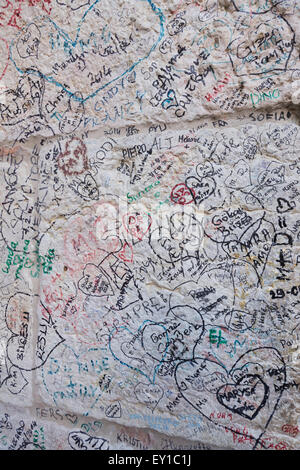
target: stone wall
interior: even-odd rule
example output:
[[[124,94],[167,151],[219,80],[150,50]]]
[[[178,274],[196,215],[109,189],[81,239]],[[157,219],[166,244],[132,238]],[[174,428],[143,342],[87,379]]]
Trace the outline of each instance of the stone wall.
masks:
[[[299,25],[300,7],[296,0],[9,0],[0,5],[0,154],[1,158],[0,287],[0,448],[4,450],[33,449],[164,449],[238,449],[299,449],[300,219],[299,103],[300,97]]]

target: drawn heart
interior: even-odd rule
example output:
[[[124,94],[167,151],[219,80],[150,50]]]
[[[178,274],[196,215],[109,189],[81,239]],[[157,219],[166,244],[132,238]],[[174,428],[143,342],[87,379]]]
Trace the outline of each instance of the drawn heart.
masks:
[[[70,414],[68,413],[64,415],[66,416],[65,417],[73,424],[74,424],[78,421],[78,417],[74,414]]]
[[[151,214],[136,212],[132,212],[124,215],[123,218],[123,223],[127,232],[131,234],[134,237],[141,241],[150,228],[152,223],[152,219],[150,215]]]
[[[143,345],[142,336],[144,327],[149,323],[154,323],[149,320],[143,322],[135,333],[131,331],[126,327],[119,327],[115,329],[110,333],[109,342],[109,349],[114,359],[121,363],[123,365],[142,374],[152,385],[155,381],[156,375],[162,362],[163,362],[168,351],[168,345],[160,354],[154,362],[152,357],[148,353]]]
[[[204,177],[206,177],[213,176],[214,172],[214,169],[212,163],[209,161],[205,161],[200,163],[196,166],[196,172],[199,178],[201,179]]]
[[[162,398],[164,394],[163,389],[159,385],[151,384],[146,384],[141,382],[136,385],[134,389],[134,393],[136,397],[139,402],[146,405],[150,410],[154,411],[159,402]]]
[[[76,137],[72,137],[66,144],[65,151],[59,154],[58,159],[58,166],[63,172],[67,176],[79,175],[88,169],[87,149],[83,141]]]
[[[220,387],[217,391],[217,399],[222,406],[248,419],[253,420],[264,406],[268,398],[269,388],[258,375],[247,374],[240,378],[236,383],[226,384]]]
[[[19,369],[29,371],[34,370],[43,365],[53,350],[64,341],[60,334],[57,332],[56,327],[49,312],[41,302],[38,302],[38,295],[32,295],[25,293],[19,292],[10,297],[6,307],[5,314],[6,324],[12,335],[7,342],[7,357],[14,366]],[[14,378],[18,382],[20,387],[24,384],[23,377],[18,374],[9,381],[13,383]],[[39,318],[35,322],[35,316],[33,312],[38,308]]]
[[[86,266],[83,272],[83,276],[78,282],[78,287],[85,295],[97,297],[105,297],[115,295],[113,290],[109,279],[102,269],[91,263],[86,265]]]
[[[30,326],[28,334],[24,339],[24,332],[27,335],[27,328],[20,331],[20,335],[14,335],[10,337],[7,343],[7,356],[11,363],[20,369],[30,371],[42,366],[47,360],[49,356],[55,348],[61,344],[64,340],[57,331],[49,314],[49,319],[42,318],[39,322],[36,334],[32,331],[32,325]]]
[[[98,200],[99,196],[99,190],[96,182],[90,173],[89,173],[85,175],[84,181],[80,182],[77,188],[77,192],[86,200]]]
[[[55,348],[65,341],[58,332],[50,314],[44,305],[40,301],[40,311],[43,313],[33,329],[33,306],[29,312],[25,311],[22,312],[21,323],[19,326],[18,334],[13,334],[9,339],[7,343],[7,356],[11,363],[21,370],[30,371],[34,370],[42,366],[46,361]],[[22,305],[18,308],[23,310]]]
[[[207,22],[214,18],[214,17],[218,15],[218,2],[214,0],[208,1],[210,0],[208,0],[205,5],[205,9],[203,6],[203,9],[198,16],[199,21],[207,23],[205,22]]]
[[[166,110],[173,106],[178,106],[178,103],[175,92],[173,89],[170,89],[167,94],[167,99],[163,100],[161,106],[162,104],[163,109],[167,109]]]
[[[216,186],[215,180],[213,178],[209,177],[199,179],[194,176],[191,176],[186,179],[185,183],[188,188],[193,196],[194,201],[196,205],[198,205],[208,198],[214,193]]]
[[[125,262],[130,262],[130,264],[133,260],[133,249],[131,245],[126,242],[125,243],[122,249],[118,254],[117,256],[122,260]]]
[[[246,158],[250,160],[253,160],[258,150],[259,146],[258,142],[253,136],[249,136],[244,140],[243,145],[243,153]]]
[[[226,186],[235,189],[241,189],[246,187],[250,185],[251,183],[250,172],[250,168],[248,164],[243,160],[239,160],[233,167],[231,171],[229,176],[225,179],[225,182],[224,182]]]
[[[123,78],[134,71],[135,67],[148,58],[158,45],[164,35],[165,23],[164,13],[150,0],[140,1],[127,0],[126,6],[128,14],[123,16],[123,1],[115,0],[114,5],[115,18],[113,24],[110,20],[110,10],[107,6],[100,11],[97,8],[98,0],[89,5],[85,2],[63,1],[76,10],[74,17],[72,32],[63,29],[64,25],[46,16],[37,18],[30,25],[29,31],[25,28],[21,30],[18,37],[11,43],[11,61],[19,73],[26,75],[29,70],[37,74],[59,89],[64,91],[75,100],[83,103],[91,98],[95,97],[100,91],[109,86],[117,93],[119,89],[119,85],[113,86],[121,78],[123,87]],[[149,20],[146,27],[144,36],[139,34],[139,21],[146,16]],[[50,57],[50,60],[39,62],[39,70],[36,72],[36,57],[32,56],[37,53],[38,48],[39,57]],[[97,13],[97,35],[91,30],[91,20]],[[88,65],[93,63],[101,64],[93,71]],[[112,54],[118,54],[119,60],[112,62],[111,58]],[[38,36],[38,31],[47,29],[47,35]],[[74,76],[80,75],[80,79],[73,81]],[[102,107],[96,107],[99,112]],[[60,58],[56,62],[55,57]]]
[[[239,241],[239,250],[247,263],[251,264],[254,268],[259,280],[263,273],[274,241],[275,229],[274,224],[264,219],[264,217],[248,227]]]
[[[244,232],[239,240],[227,240],[222,243],[222,249],[234,259],[238,253],[239,258],[249,264],[253,267],[260,283],[260,277],[264,271],[272,246],[274,240],[275,230],[274,224],[266,220],[265,220],[263,216],[248,227]]]
[[[41,33],[39,29],[34,23],[30,23],[22,32],[17,41],[16,46],[19,56],[23,59],[27,58],[31,56],[38,59],[38,53],[41,35]]]
[[[59,122],[59,130],[64,134],[69,134],[75,131],[79,126],[83,118],[84,113],[85,109],[84,108],[83,97],[81,93],[75,93],[75,101],[70,97],[68,102],[68,106],[66,110],[62,115]],[[79,97],[79,102],[78,100]]]
[[[295,151],[295,147],[296,140],[298,133],[298,127],[292,124],[286,124],[279,127],[278,125],[274,124],[270,124],[268,131],[261,134],[261,143],[265,150],[266,154],[269,154],[278,159],[270,163],[269,167],[273,168],[275,174],[276,172],[276,167],[282,170],[282,164],[280,161],[284,156],[286,152],[291,153],[291,151]],[[299,88],[299,85],[296,87]]]
[[[255,324],[256,318],[256,317],[253,311],[248,312],[246,311],[239,310],[233,309],[233,310],[227,313],[224,318],[227,327],[234,331],[244,332],[249,329]]]
[[[228,44],[227,49],[233,70],[238,76],[267,74],[271,71],[281,70],[282,71],[286,70],[291,55],[294,48],[295,40],[294,38],[295,34],[292,28],[286,20],[279,15],[276,18],[276,29],[273,28],[274,16],[271,12],[264,12],[264,20],[262,23],[260,14],[254,14],[251,19],[247,28],[247,42],[245,39],[245,34],[237,28],[232,38],[232,41]],[[275,45],[271,56],[268,50],[263,50],[263,44],[266,44],[266,39],[267,35],[271,38]],[[246,13],[240,13],[245,17],[246,22],[249,15]],[[281,45],[281,38],[285,37],[284,46]],[[253,61],[251,57],[255,57],[258,59]]]
[[[286,381],[286,370],[284,361],[277,349],[270,347],[264,347],[247,351],[233,364],[230,370],[226,369],[223,365],[218,363],[215,358],[199,357],[191,361],[184,361],[178,364],[175,371],[175,379],[179,391],[187,402],[207,419],[218,427],[230,429],[233,413],[240,426],[248,431],[248,436],[257,441],[266,430],[276,410],[282,395]],[[257,418],[259,426],[250,426]],[[223,414],[222,422],[218,421],[218,415]],[[223,413],[227,409],[231,413]]]
[[[105,415],[110,418],[121,418],[122,414],[122,409],[121,404],[118,400],[117,402],[112,403],[106,407],[105,411]]]
[[[258,176],[258,181],[259,185],[264,186],[262,185],[270,186],[284,183],[285,181],[285,169],[284,165],[281,164],[276,162],[271,162],[268,166],[265,171],[261,172]]]

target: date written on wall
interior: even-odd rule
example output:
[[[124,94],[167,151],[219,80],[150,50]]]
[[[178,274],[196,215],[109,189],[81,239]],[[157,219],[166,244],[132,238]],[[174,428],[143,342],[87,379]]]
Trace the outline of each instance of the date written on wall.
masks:
[[[275,290],[277,291],[271,290],[269,292],[272,299],[281,298],[285,297],[286,294],[291,294],[295,296],[298,296],[296,295],[300,294],[300,285],[298,286],[294,286],[288,291],[283,290],[285,289],[279,288]]]

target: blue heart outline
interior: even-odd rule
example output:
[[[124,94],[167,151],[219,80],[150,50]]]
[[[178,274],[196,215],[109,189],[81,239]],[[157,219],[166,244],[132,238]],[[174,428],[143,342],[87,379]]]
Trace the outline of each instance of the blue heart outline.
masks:
[[[82,103],[96,96],[100,91],[113,83],[132,71],[136,66],[148,58],[152,52],[157,46],[163,37],[164,35],[164,29],[165,17],[161,9],[154,4],[151,0],[140,0],[142,1],[146,1],[150,6],[155,15],[159,17],[160,23],[160,33],[158,39],[152,46],[147,55],[139,59],[126,70],[115,78],[100,87],[94,92],[89,95],[85,98],[76,97],[77,91],[72,92],[66,88],[62,84],[58,82],[51,76],[47,76],[40,72],[32,69],[23,71],[16,64],[13,58],[12,49],[15,43],[15,42],[28,26],[28,24],[23,28],[14,40],[13,39],[10,45],[10,59],[19,73],[24,74],[33,74],[43,78],[50,83],[52,83],[61,88],[73,99]],[[76,37],[74,41],[59,27],[56,24],[51,18],[45,18],[45,20],[49,21],[64,39],[66,43],[70,44],[74,49],[79,42],[79,36],[82,25],[84,22],[87,15],[101,0],[96,0],[84,13],[78,24],[77,29]]]
[[[154,371],[152,381],[149,376],[139,369],[135,367],[133,367],[124,362],[117,357],[112,350],[111,345],[111,341],[114,333],[122,329],[127,330],[130,334],[134,336],[134,334],[130,329],[125,326],[117,327],[113,329],[110,333],[109,338],[109,342],[108,346],[111,353],[115,360],[119,361],[121,364],[126,366],[127,367],[140,373],[144,376],[149,380],[150,384],[155,384],[155,380],[157,372],[160,366],[163,362],[164,358],[166,355],[170,344],[168,335],[167,330],[163,325],[159,325],[166,331],[167,346],[163,356],[161,360],[158,365],[154,368]],[[146,323],[155,324],[157,324],[156,323],[150,320],[145,320],[140,326],[137,331],[137,334],[144,327]]]

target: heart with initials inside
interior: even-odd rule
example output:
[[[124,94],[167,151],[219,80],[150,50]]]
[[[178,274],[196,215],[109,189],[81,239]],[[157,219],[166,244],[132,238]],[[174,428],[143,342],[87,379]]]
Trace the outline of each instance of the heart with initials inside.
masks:
[[[284,362],[278,350],[271,347],[263,347],[250,350],[241,356],[232,366],[230,370],[216,361],[215,357],[198,357],[191,361],[183,361],[176,366],[175,378],[178,389],[185,400],[203,416],[218,427],[232,429],[232,417],[241,429],[247,430],[252,445],[259,440],[260,436],[264,433],[272,418],[281,398],[286,380],[286,371]],[[259,426],[254,426],[250,423],[255,423],[257,418]]]
[[[133,249],[131,245],[126,242],[125,243],[122,249],[118,254],[118,256],[122,261],[131,263],[133,260]]]
[[[226,408],[250,420],[254,419],[265,404],[268,398],[269,388],[258,375],[247,374],[242,377],[235,383],[225,384],[218,389],[216,396],[218,402]]]
[[[86,173],[84,180],[79,183],[77,189],[77,191],[81,197],[85,200],[98,200],[99,196],[99,190],[97,184],[95,180],[89,172],[87,175]]]
[[[88,163],[87,150],[86,146],[82,140],[76,137],[72,137],[66,142],[65,151],[59,154],[58,159],[58,166],[65,176],[73,176],[80,175],[88,169]]]
[[[152,223],[152,219],[150,214],[139,212],[133,212],[123,215],[123,222],[126,230],[135,238],[141,241],[146,234],[149,230]]]
[[[50,60],[39,60],[37,74],[78,102],[83,103],[94,97],[102,90],[110,85],[115,95],[121,86],[124,87],[124,76],[133,72],[135,67],[148,58],[159,43],[164,34],[164,14],[151,0],[126,0],[126,13],[124,17],[124,3],[120,0],[114,0],[113,8],[114,12],[113,22],[111,16],[111,2],[107,0],[101,0],[101,14],[99,8],[98,1],[84,3],[72,12],[72,28],[68,28],[57,18],[53,19],[46,16],[36,18],[27,26],[22,29],[11,45],[11,59],[18,72],[25,75],[29,70],[35,73],[37,57],[48,57]],[[144,26],[143,34],[140,34],[139,24],[145,16],[150,20]],[[40,33],[47,29],[47,34]],[[118,60],[111,59],[117,55]],[[95,29],[93,25],[97,17]],[[67,127],[72,126],[70,121]],[[129,74],[128,81],[132,79]],[[117,80],[123,80],[121,84]],[[102,107],[96,107],[100,111]]]
[[[40,315],[36,323],[34,324],[37,296],[18,292],[10,297],[5,311],[6,323],[7,327],[12,334],[8,340],[6,350],[7,358],[15,368],[22,370],[29,371],[35,370],[43,365],[54,350],[56,348],[65,341],[57,330],[56,326],[49,312],[40,300],[38,306]],[[21,383],[21,388],[24,381],[19,373],[15,381]]]
[[[162,398],[164,394],[163,389],[159,385],[155,384],[147,384],[140,382],[135,386],[134,392],[136,397],[139,402],[144,404],[153,411],[156,407]]]
[[[190,190],[196,205],[201,204],[205,200],[209,198],[214,192],[216,187],[216,184],[214,179],[210,177],[198,178],[194,176],[186,178],[185,183]]]

